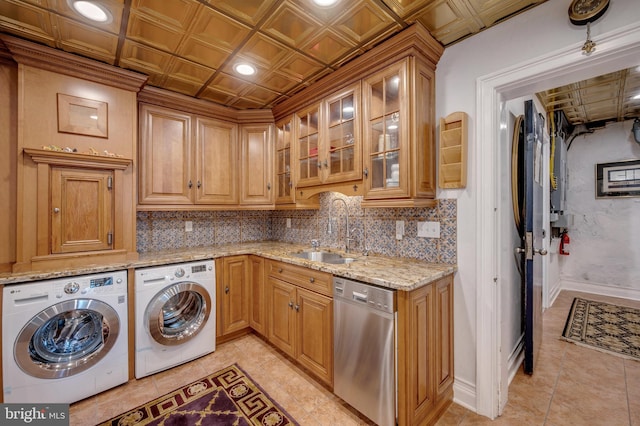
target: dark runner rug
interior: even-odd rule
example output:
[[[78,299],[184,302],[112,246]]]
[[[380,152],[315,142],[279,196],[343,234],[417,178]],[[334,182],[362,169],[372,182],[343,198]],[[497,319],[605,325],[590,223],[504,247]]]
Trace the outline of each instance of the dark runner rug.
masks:
[[[565,340],[613,354],[632,359],[640,360],[640,310],[632,308],[578,298],[575,297],[562,335]]]
[[[168,426],[215,425],[261,425],[270,426],[299,424],[287,412],[268,396],[236,363],[228,367],[102,423],[98,426],[133,425],[164,425]]]

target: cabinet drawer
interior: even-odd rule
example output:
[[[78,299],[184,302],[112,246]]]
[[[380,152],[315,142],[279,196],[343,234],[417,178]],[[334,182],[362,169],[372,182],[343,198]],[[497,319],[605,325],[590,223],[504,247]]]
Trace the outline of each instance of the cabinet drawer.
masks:
[[[268,268],[270,276],[277,278],[281,280],[331,297],[332,295],[332,275],[327,273],[322,272],[282,262],[270,261]]]

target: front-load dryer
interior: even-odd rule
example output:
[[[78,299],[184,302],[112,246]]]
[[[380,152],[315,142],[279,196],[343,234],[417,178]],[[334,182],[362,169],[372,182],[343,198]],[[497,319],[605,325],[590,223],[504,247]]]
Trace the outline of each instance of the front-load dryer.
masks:
[[[214,351],[216,335],[215,318],[215,265],[213,260],[202,261],[139,269],[135,270],[135,322],[136,326],[135,375],[137,379],[186,362]]]
[[[97,274],[53,279],[22,284],[5,285],[3,289],[2,318],[3,345],[2,349],[3,365],[3,390],[5,403],[71,403],[127,382],[128,378],[128,336],[127,271],[118,271]]]

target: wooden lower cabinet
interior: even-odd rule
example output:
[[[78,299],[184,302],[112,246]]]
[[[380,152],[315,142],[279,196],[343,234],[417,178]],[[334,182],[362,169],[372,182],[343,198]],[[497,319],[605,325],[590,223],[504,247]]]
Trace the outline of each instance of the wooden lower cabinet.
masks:
[[[332,278],[330,274],[286,263],[264,259],[255,255],[238,255],[216,260],[217,279],[218,341],[230,340],[238,335],[251,329],[267,338],[270,343],[289,356],[326,385],[333,388],[333,307]],[[430,425],[435,423],[452,402],[454,370],[453,357],[453,274],[413,291],[397,291],[397,336],[398,341],[397,366],[398,425]]]
[[[333,383],[333,299],[328,295],[319,293],[285,281],[287,278],[283,268],[275,267],[280,264],[272,261],[268,268],[275,273],[268,277],[267,293],[268,329],[267,337],[272,344],[294,359],[323,382],[332,387]],[[287,269],[294,269],[292,281],[299,280],[304,274],[305,269],[286,264]],[[317,281],[312,275],[308,280],[311,286]],[[309,274],[318,275],[317,271],[308,270]],[[330,282],[331,275],[325,274]]]
[[[453,276],[449,275],[431,284],[412,291],[399,291],[397,296],[398,306],[398,425],[418,425],[435,423],[453,400]]]
[[[250,324],[249,317],[250,286],[249,283],[249,256],[244,255],[221,258],[216,260],[217,290],[217,310],[216,314],[217,324],[217,337],[228,335],[248,328]]]

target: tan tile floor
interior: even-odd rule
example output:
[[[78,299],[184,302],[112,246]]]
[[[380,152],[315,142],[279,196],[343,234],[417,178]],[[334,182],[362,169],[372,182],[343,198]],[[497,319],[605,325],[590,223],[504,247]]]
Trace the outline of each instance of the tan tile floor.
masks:
[[[554,305],[544,313],[544,335],[536,371],[532,377],[518,372],[509,389],[509,400],[502,416],[492,421],[454,403],[438,422],[439,426],[488,424],[525,426],[534,425],[560,426],[565,425],[611,426],[640,425],[640,362],[628,360],[571,344],[559,339],[573,298],[577,296],[627,305],[640,308],[640,302],[562,291]],[[70,424],[83,426],[96,424],[219,369],[236,362],[302,425],[362,425],[368,423],[340,400],[261,339],[252,334],[221,345],[214,353],[167,371],[123,385],[73,404],[70,409]]]

